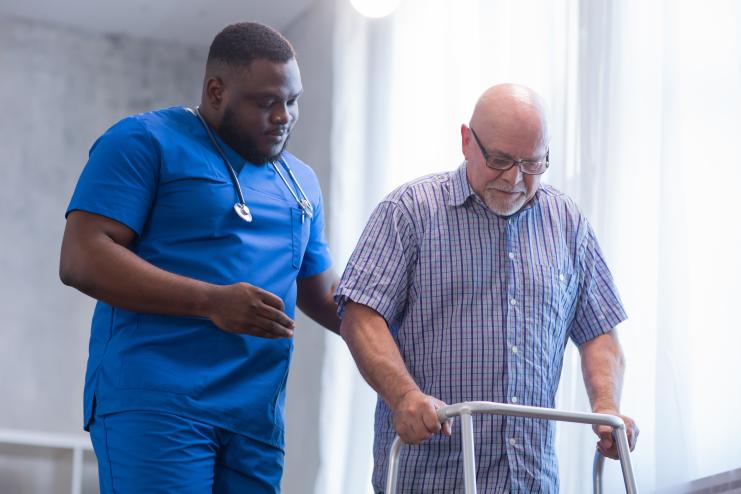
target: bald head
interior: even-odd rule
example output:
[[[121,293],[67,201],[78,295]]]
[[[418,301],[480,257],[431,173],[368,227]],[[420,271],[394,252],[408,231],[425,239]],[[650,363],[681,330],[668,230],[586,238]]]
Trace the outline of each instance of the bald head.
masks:
[[[514,214],[528,204],[538,190],[541,175],[523,174],[520,165],[515,166],[514,162],[541,162],[547,160],[549,136],[546,105],[543,99],[532,90],[524,86],[513,84],[500,84],[487,89],[477,102],[468,127],[461,125],[462,147],[467,163],[467,177],[473,189],[494,213],[503,216]],[[506,164],[508,160],[513,166],[503,169],[487,165],[487,156],[491,159],[499,159]]]
[[[495,136],[509,140],[516,137],[535,139],[539,145],[548,147],[549,135],[546,104],[542,97],[528,87],[515,84],[500,84],[489,88],[479,98],[474,109],[470,124],[480,135]]]

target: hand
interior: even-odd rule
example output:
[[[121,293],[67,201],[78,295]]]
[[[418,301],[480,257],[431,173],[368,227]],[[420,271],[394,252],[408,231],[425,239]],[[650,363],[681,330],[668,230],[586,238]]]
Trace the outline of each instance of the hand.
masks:
[[[245,283],[215,286],[209,294],[208,310],[207,315],[215,325],[226,332],[244,334],[266,338],[284,338],[293,336],[294,322],[283,312],[284,308],[282,300],[277,296],[258,287]]]
[[[593,425],[593,429],[599,438],[597,445],[598,451],[604,456],[614,459],[619,459],[617,445],[612,436],[612,427],[601,425]],[[630,451],[634,450],[639,433],[639,429],[635,422],[629,417],[620,414],[614,410],[595,410],[595,413],[604,413],[617,416],[621,418],[625,424]]]
[[[435,411],[445,405],[445,403],[431,396],[425,394],[418,389],[407,392],[393,409],[395,430],[403,442],[411,444],[418,444],[440,431],[449,436],[451,435],[452,420],[441,424]]]

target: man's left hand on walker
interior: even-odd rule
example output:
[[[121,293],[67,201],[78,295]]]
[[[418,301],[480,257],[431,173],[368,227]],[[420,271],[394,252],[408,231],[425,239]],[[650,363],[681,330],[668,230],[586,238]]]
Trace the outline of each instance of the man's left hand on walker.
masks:
[[[617,444],[612,435],[613,428],[605,425],[593,425],[593,429],[599,438],[597,445],[597,450],[604,456],[614,459],[619,459]],[[624,423],[630,451],[634,450],[640,430],[634,420],[627,416],[621,414],[614,410],[595,410],[594,413],[603,413],[620,417]]]

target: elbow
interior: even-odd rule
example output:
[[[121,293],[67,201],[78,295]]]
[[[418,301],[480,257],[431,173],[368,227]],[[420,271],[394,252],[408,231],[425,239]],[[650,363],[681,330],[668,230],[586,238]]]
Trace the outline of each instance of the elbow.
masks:
[[[84,264],[82,262],[78,262],[63,253],[60,260],[59,271],[59,278],[64,285],[76,288],[81,291],[84,284],[84,277],[83,268]]]
[[[69,263],[63,259],[60,261],[59,272],[59,277],[61,281],[64,285],[69,286],[75,287],[77,284],[77,277],[74,269],[70,267]]]
[[[60,257],[59,268],[59,277],[62,283],[67,286],[73,286],[74,278],[74,271],[71,266],[71,263],[65,251],[64,244],[62,250]]]

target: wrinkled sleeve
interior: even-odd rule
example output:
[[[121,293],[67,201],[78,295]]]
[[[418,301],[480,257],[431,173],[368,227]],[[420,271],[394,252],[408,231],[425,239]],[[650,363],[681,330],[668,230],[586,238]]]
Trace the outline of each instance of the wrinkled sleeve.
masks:
[[[588,341],[615,328],[619,323],[625,320],[627,316],[621,301],[611,273],[606,263],[591,226],[586,223],[587,232],[579,256],[579,269],[580,283],[574,316],[569,329],[570,338],[579,346]]]
[[[399,204],[384,200],[373,212],[347,265],[335,294],[335,300],[338,305],[338,314],[342,317],[344,307],[348,300],[370,307],[381,315],[390,327],[394,326],[403,316],[411,289],[414,269],[418,253],[417,239],[410,216]]]
[[[107,217],[127,226],[140,235],[147,219],[156,194],[159,171],[159,154],[148,131],[132,116],[117,123],[96,141],[90,151],[88,161],[83,170],[77,184],[65,216],[76,209]]]

